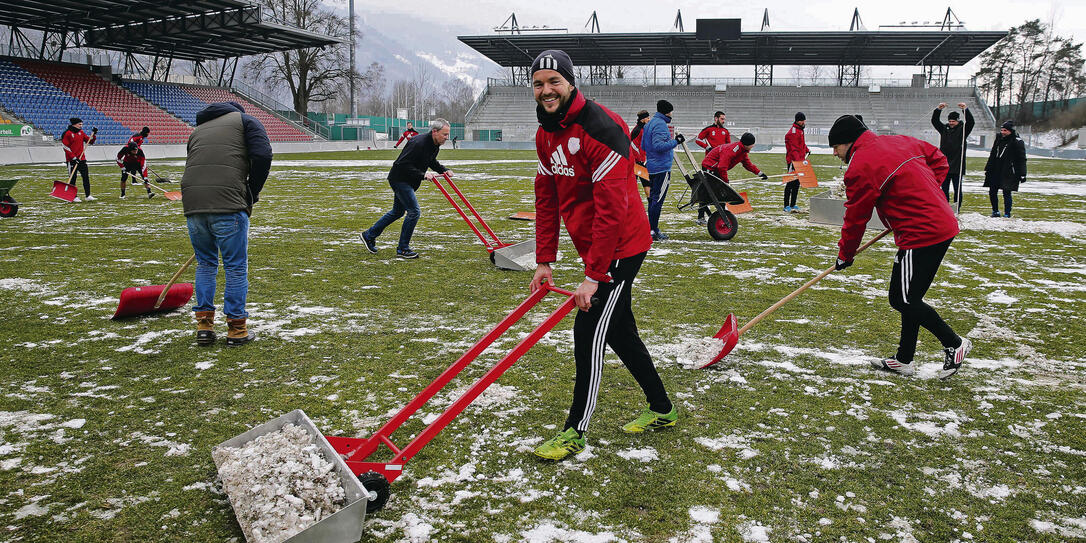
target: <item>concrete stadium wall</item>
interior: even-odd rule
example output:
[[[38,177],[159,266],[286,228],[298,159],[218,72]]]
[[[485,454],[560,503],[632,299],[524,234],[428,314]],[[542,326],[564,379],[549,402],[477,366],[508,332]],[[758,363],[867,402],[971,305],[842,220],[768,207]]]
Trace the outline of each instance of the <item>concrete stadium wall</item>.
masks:
[[[62,163],[64,159],[63,149],[58,146],[41,146],[43,147],[0,148],[0,165],[27,164]],[[320,141],[322,142],[278,142],[272,143],[273,152],[277,154],[286,153],[303,153],[333,151],[352,151],[359,147],[359,142],[350,141],[336,142]],[[142,148],[148,159],[185,158],[187,149],[185,145],[146,145]],[[110,145],[108,146],[88,146],[87,151],[87,160],[91,162],[113,162],[120,146]]]

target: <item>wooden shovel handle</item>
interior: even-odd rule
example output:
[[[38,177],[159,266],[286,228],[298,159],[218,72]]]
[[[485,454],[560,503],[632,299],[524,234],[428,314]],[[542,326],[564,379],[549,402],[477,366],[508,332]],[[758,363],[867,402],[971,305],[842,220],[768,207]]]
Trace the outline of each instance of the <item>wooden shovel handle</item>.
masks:
[[[739,329],[738,334],[741,335],[764,318],[812,286],[831,273],[835,271],[836,266],[832,266],[821,273],[790,294],[773,305],[754,318]],[[858,254],[866,249],[883,237],[890,233],[891,229],[887,228],[860,247],[855,253]]]
[[[72,170],[67,184],[72,184],[76,173],[78,168],[78,165],[72,167]],[[83,160],[85,156],[85,149],[80,156],[77,160]]]
[[[191,265],[195,258],[195,254],[193,254],[172,277],[161,292],[154,306],[154,309],[159,309],[163,302],[169,290],[178,279],[183,272]]]

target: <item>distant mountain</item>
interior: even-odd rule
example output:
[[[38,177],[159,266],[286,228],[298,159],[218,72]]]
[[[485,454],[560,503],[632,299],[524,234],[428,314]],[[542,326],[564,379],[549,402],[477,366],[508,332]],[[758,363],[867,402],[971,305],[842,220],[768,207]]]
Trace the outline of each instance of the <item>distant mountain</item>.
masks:
[[[384,65],[386,81],[412,80],[420,63],[441,80],[457,78],[480,90],[485,86],[487,77],[501,77],[506,70],[456,39],[458,35],[475,34],[479,31],[431,22],[407,15],[387,13],[356,13],[357,28],[361,35],[356,51],[358,69],[363,72],[373,61]]]

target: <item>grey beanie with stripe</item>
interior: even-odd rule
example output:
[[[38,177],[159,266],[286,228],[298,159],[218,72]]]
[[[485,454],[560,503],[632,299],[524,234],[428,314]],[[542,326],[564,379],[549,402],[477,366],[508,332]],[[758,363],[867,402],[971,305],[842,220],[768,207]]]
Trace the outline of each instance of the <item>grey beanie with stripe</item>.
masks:
[[[575,84],[575,79],[573,74],[574,66],[568,54],[560,50],[544,50],[536,57],[531,66],[531,75],[540,70],[548,69],[554,70],[563,76],[571,85]]]

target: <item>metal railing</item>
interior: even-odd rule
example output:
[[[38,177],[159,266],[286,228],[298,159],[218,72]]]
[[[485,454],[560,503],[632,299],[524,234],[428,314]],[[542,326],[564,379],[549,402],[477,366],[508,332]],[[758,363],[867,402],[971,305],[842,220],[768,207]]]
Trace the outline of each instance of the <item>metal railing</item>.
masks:
[[[290,106],[242,81],[234,80],[231,90],[240,94],[263,106],[273,114],[282,120],[305,132],[309,132],[325,139],[331,139],[329,128],[300,115]]]
[[[772,87],[841,87],[837,78],[774,78]],[[605,84],[594,85],[585,81],[580,81],[583,86],[671,86],[669,75],[655,79],[637,78],[613,79]],[[755,86],[755,78],[691,78],[688,86]],[[884,78],[867,78],[860,80],[860,85],[852,88],[865,88],[873,86],[898,87],[912,87],[912,79]],[[525,83],[516,82],[509,78],[487,78],[487,87],[527,87]],[[975,78],[948,80],[947,87],[975,87]],[[940,87],[924,87],[928,88],[942,88]],[[679,87],[688,85],[675,85]]]
[[[76,50],[64,53],[59,61],[60,62],[98,66],[107,66],[111,64],[108,55],[101,53],[89,53]],[[39,57],[38,51],[34,50],[29,50],[24,47],[10,47],[5,44],[0,44],[0,56],[6,56],[53,62],[57,62],[57,58],[47,58],[43,59]]]
[[[465,114],[464,121],[465,119],[465,125],[469,122],[473,114],[478,107],[482,104],[489,92],[489,85],[485,87],[478,97],[473,101],[473,103]]]

